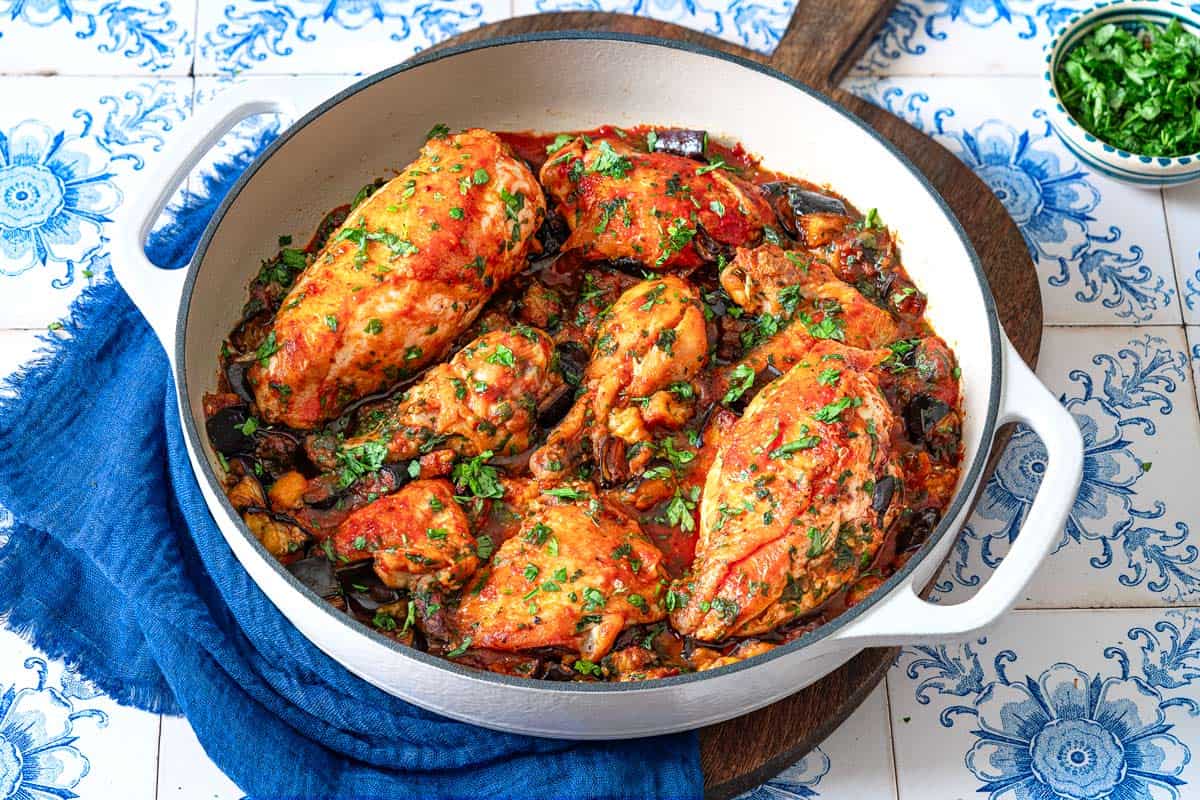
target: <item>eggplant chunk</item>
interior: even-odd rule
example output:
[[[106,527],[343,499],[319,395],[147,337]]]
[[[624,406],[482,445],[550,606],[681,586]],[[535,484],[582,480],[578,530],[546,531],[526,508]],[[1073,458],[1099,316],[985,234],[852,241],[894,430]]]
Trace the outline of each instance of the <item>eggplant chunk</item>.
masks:
[[[212,447],[223,455],[228,456],[251,452],[254,448],[253,438],[244,432],[248,414],[245,406],[230,406],[220,410],[207,419],[205,426]]]
[[[926,394],[917,394],[909,403],[904,412],[905,427],[910,440],[918,444],[926,441],[934,428],[950,411],[949,405]]]
[[[796,184],[780,181],[763,184],[761,188],[769,201],[780,224],[791,237],[797,237],[799,230],[798,218],[807,214],[822,213],[846,214],[846,206],[840,199],[804,188]]]
[[[679,156],[703,161],[707,142],[707,132],[700,130],[669,128],[655,131],[653,150]]]

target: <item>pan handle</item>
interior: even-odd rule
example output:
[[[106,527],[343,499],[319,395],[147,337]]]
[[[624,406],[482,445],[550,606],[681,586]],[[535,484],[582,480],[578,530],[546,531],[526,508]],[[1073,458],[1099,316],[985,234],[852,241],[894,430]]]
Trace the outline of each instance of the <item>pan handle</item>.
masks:
[[[836,634],[836,639],[858,647],[931,643],[970,637],[994,622],[1014,605],[1052,547],[1061,539],[1064,524],[1079,491],[1082,476],[1083,442],[1076,421],[1034,375],[1010,343],[1003,338],[1004,385],[999,422],[1021,422],[1032,428],[1046,447],[1048,458],[1042,482],[1016,539],[1007,555],[973,598],[955,605],[935,605],[919,597],[912,575],[891,591],[887,599]]]
[[[257,114],[278,113],[294,120],[311,106],[304,97],[272,98],[262,97],[266,87],[252,81],[232,87],[218,95],[209,104],[193,109],[193,114],[167,142],[155,169],[142,172],[142,182],[127,193],[127,200],[118,213],[112,241],[112,267],[115,277],[143,315],[160,340],[174,369],[176,324],[187,268],[161,269],[146,257],[145,245],[152,226],[173,194],[204,155],[236,124]]]

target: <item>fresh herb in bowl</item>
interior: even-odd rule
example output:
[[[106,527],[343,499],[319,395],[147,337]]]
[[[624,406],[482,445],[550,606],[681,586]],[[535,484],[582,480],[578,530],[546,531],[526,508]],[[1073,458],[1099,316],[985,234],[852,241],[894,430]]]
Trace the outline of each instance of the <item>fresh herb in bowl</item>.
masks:
[[[1138,155],[1172,157],[1200,153],[1200,39],[1183,28],[1177,19],[1164,26],[1148,23],[1129,26],[1107,23],[1090,33],[1063,57],[1054,76],[1063,105],[1082,127],[1106,143]]]

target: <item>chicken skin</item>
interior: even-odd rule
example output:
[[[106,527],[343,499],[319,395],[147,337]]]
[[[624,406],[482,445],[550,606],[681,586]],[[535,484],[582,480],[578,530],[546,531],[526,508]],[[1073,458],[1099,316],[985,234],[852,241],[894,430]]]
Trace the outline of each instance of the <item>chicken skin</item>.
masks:
[[[416,480],[396,492],[355,511],[341,524],[332,538],[333,553],[340,559],[347,561],[373,559],[373,569],[384,584],[392,588],[408,588],[421,576],[432,576],[435,581],[447,589],[457,588],[475,572],[479,562],[466,516],[455,500],[452,486],[446,480]]]
[[[605,500],[597,498],[586,484],[574,484],[554,490],[558,496],[543,494],[522,510],[523,521],[517,533],[497,549],[489,568],[464,595],[455,617],[460,647],[488,648],[505,651],[518,651],[536,648],[561,648],[595,662],[609,652],[621,631],[630,625],[655,622],[667,616],[660,600],[666,578],[659,550],[646,538],[636,521]]]
[[[700,516],[700,533],[691,574],[674,586],[672,623],[677,631],[707,642],[762,633],[814,611],[854,580],[869,566],[887,530],[904,505],[900,463],[892,441],[903,429],[879,388],[878,366],[888,352],[859,350],[825,340],[814,342],[803,360],[765,388],[749,403],[742,418],[724,435],[705,483]]]
[[[620,139],[593,139],[586,143],[581,136],[554,153],[541,169],[540,179],[572,231],[562,249],[578,249],[590,260],[632,259],[652,269],[690,270],[717,258],[710,249],[755,244],[762,239],[763,226],[774,221],[773,211],[755,187],[723,168],[667,153],[637,151]]]
[[[860,348],[876,348],[894,341],[898,336],[896,323],[889,312],[871,303],[854,287],[839,279],[825,262],[802,252],[786,251],[774,244],[765,244],[752,249],[739,248],[732,262],[725,266],[720,275],[722,285],[733,300],[744,309],[753,313],[767,313],[781,319],[797,319],[806,329]]]
[[[415,161],[356,208],[294,283],[257,353],[257,362],[246,372],[262,418],[306,430],[337,416],[348,403],[389,385],[442,358],[455,338],[473,321],[496,287],[524,267],[531,240],[545,213],[544,196],[532,173],[493,133],[479,129],[429,138]]]
[[[550,433],[544,446],[534,453],[529,466],[535,477],[544,481],[562,480],[587,449],[600,469],[602,482],[615,482],[639,471],[652,455],[650,426],[655,422],[671,427],[670,421],[655,409],[676,402],[668,397],[654,398],[674,383],[691,380],[706,363],[708,347],[703,304],[697,290],[681,278],[666,276],[636,284],[624,292],[604,315],[583,380],[581,394],[563,420]],[[689,414],[679,413],[679,425]]]
[[[471,342],[445,363],[433,367],[410,389],[380,406],[363,410],[370,429],[344,441],[342,451],[355,449],[369,442],[386,442],[388,448],[387,461],[394,462],[412,458],[431,449],[449,449],[462,456],[473,457],[485,451],[513,454],[527,449],[536,426],[538,411],[567,388],[554,366],[554,343],[545,333],[529,327],[521,326],[489,332]]]

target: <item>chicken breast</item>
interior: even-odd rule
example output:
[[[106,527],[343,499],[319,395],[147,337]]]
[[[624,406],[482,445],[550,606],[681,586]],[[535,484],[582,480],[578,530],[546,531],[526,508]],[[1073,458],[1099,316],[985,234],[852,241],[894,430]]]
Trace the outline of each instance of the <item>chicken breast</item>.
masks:
[[[262,418],[306,430],[338,415],[348,403],[385,387],[444,357],[453,340],[469,325],[498,286],[525,266],[530,240],[546,214],[543,194],[531,171],[493,133],[478,129],[430,138],[415,161],[355,209],[293,285],[257,353],[258,360],[247,373]]]
[[[384,404],[361,411],[370,428],[342,442],[342,450],[352,450],[369,442],[386,442],[389,462],[407,460],[432,449],[449,449],[462,456],[473,457],[485,451],[512,454],[526,450],[536,426],[538,410],[566,389],[560,374],[554,368],[554,343],[544,332],[519,325],[510,329],[489,332],[471,342],[445,363],[433,367],[411,388]]]
[[[620,139],[593,139],[586,143],[581,136],[555,153],[544,165],[539,176],[572,232],[562,248],[579,250],[589,259],[601,260],[632,259],[652,269],[687,270],[716,257],[697,249],[697,243],[730,247],[757,243],[762,238],[763,226],[775,222],[770,206],[753,186],[719,166],[661,152],[649,153],[636,150]]]
[[[460,646],[514,651],[548,647],[565,649],[595,662],[609,651],[621,631],[629,625],[654,622],[667,616],[660,601],[666,577],[659,552],[633,519],[596,494],[584,483],[553,489],[557,496],[544,493],[521,511],[523,521],[517,533],[498,548],[487,571],[464,595],[454,618]]]
[[[877,367],[888,351],[863,351],[828,341],[816,341],[802,361],[760,391],[748,405],[742,418],[724,435],[707,477],[701,503],[700,533],[691,573],[672,589],[672,624],[679,632],[706,641],[762,633],[815,610],[858,577],[871,562],[894,518],[903,507],[900,463],[891,442],[903,429],[879,388]]]

